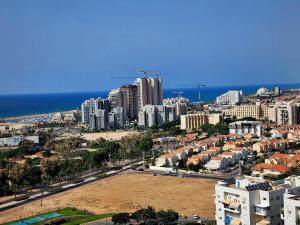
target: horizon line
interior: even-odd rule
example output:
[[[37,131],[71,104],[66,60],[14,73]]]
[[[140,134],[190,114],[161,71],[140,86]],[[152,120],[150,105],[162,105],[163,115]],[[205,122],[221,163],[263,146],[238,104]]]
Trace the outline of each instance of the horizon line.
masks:
[[[118,88],[113,88],[109,90],[102,90],[104,91],[99,90],[89,91],[73,91],[59,92],[61,91],[55,92],[42,92],[32,93],[28,92],[12,94],[13,93],[1,94],[0,95],[1,96],[8,96],[27,95],[49,95],[54,94],[52,95],[59,94],[67,94],[94,93],[103,93],[108,92],[113,89],[117,89]],[[225,85],[207,86],[203,89],[211,88],[224,87],[236,87],[255,86],[269,86],[292,85],[300,85],[300,82],[297,82],[293,83],[279,83],[259,84],[250,84],[230,85]],[[188,89],[198,89],[197,85],[194,86],[196,87],[179,87],[181,86],[175,87],[171,87],[165,88],[162,90],[169,90]]]

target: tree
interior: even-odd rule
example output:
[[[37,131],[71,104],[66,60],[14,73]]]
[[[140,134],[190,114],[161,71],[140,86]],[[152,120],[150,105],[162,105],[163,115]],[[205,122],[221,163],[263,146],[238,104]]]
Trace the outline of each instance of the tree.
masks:
[[[112,222],[115,224],[125,224],[129,222],[130,222],[130,215],[126,212],[122,213],[119,213],[112,216]]]
[[[137,222],[141,222],[145,224],[146,224],[151,221],[156,220],[156,213],[154,208],[150,206],[146,207],[148,208],[143,208],[133,213],[131,217],[137,221]]]
[[[107,152],[106,152],[102,150],[97,150],[99,151],[94,152],[92,156],[92,159],[94,163],[97,168],[101,168],[106,160],[108,159],[108,155]]]
[[[159,222],[160,223],[166,225],[174,223],[179,219],[179,214],[173,210],[171,209],[170,209],[166,211],[162,210],[158,211],[157,214],[157,218]]]

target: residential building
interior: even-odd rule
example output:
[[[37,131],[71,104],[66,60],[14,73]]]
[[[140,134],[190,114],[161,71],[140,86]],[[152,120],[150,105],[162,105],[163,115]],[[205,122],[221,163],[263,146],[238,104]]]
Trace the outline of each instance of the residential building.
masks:
[[[89,120],[91,117],[91,115],[95,115],[96,114],[98,110],[104,110],[106,119],[107,121],[107,117],[109,110],[110,112],[110,103],[108,99],[94,98],[93,98],[83,102],[81,106],[82,116],[82,123],[88,124],[90,123]]]
[[[177,119],[179,119],[181,115],[186,115],[187,113],[187,108],[189,101],[188,99],[181,97],[175,97],[177,98],[172,98],[164,99],[163,101],[163,105],[170,106],[175,108],[175,116],[174,120]]]
[[[175,117],[174,114],[175,112],[174,107],[170,106],[158,105],[146,105],[141,108],[139,112],[138,121],[139,121],[139,125],[145,127],[150,127],[154,125],[161,125],[165,123],[173,121]]]
[[[24,140],[32,141],[34,144],[38,144],[39,142],[39,136],[28,136],[19,135],[15,136],[2,138],[0,138],[0,146],[17,146]]]
[[[182,130],[187,130],[200,129],[202,125],[210,123],[209,122],[209,115],[205,113],[197,113],[193,114],[181,115],[180,119],[181,127]]]
[[[300,192],[299,188],[300,184],[300,180],[299,177],[292,177],[290,182],[293,182],[295,187],[290,188],[286,189],[285,193],[284,194],[284,206],[282,216],[285,225],[298,225],[300,220]]]
[[[223,112],[225,116],[233,116],[237,118],[237,119],[241,119],[247,117],[252,117],[259,120],[264,120],[269,118],[268,112],[269,113],[268,107],[267,105],[255,104],[243,104],[245,105],[235,106],[234,107],[227,109],[223,109],[222,112]]]
[[[162,79],[157,77],[151,78],[144,77],[142,78],[137,78],[135,82],[136,87],[137,85],[138,91],[137,95],[138,101],[138,107],[139,109],[144,106],[149,105],[161,105],[163,100],[163,92]]]
[[[276,182],[267,182],[261,178],[249,177],[245,177],[239,178],[231,178],[217,183],[215,187],[215,200],[216,210],[215,217],[218,225],[238,224],[249,225],[270,225],[285,224],[281,217],[281,209],[284,203],[283,196],[286,188],[290,187],[299,186],[299,182],[296,184],[288,179],[285,179],[283,184]],[[292,223],[285,223],[289,225]]]
[[[122,106],[122,94],[120,90],[120,88],[116,89],[112,89],[109,93],[108,98],[110,102],[111,108],[119,107]]]
[[[262,126],[261,122],[255,121],[238,121],[229,124],[229,130],[230,134],[244,135],[245,134],[253,134],[259,137],[262,135]]]
[[[242,91],[232,90],[229,91],[216,98],[216,103],[222,105],[232,105],[241,104],[243,100],[243,95]]]
[[[213,156],[208,163],[204,165],[205,168],[209,170],[222,170],[226,169],[229,165],[230,161],[226,158],[221,156]]]
[[[112,129],[116,129],[123,128],[125,123],[124,116],[124,112],[123,107],[114,107],[108,115],[108,126]]]
[[[123,107],[124,112],[125,120],[134,120],[138,118],[138,87],[135,85],[124,85],[120,87],[121,99],[121,103],[119,106]]]
[[[269,107],[269,120],[276,123],[278,125],[295,125],[299,123],[300,112],[298,104],[294,104],[293,102],[279,102]]]
[[[98,131],[107,129],[108,116],[107,111],[102,109],[97,109],[95,113],[90,115],[89,119],[89,123],[88,123],[90,132],[91,131]]]

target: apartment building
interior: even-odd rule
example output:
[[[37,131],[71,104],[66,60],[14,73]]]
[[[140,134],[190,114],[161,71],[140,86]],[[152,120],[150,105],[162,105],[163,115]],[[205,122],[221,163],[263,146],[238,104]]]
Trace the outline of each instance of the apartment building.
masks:
[[[134,120],[138,118],[138,87],[135,85],[122,85],[120,88],[120,94],[121,98],[119,106],[123,107],[124,112],[125,120]]]
[[[216,98],[216,103],[222,105],[232,105],[241,104],[243,100],[243,95],[242,91],[232,90],[229,91]]]
[[[231,108],[227,109],[223,109],[222,112],[223,112],[225,116],[234,116],[238,119],[244,118],[247,117],[252,117],[256,119],[268,119],[269,117],[268,113],[269,113],[268,107],[267,105],[253,104],[244,104],[246,105],[235,106]]]
[[[110,103],[108,99],[94,98],[93,98],[83,102],[81,106],[82,118],[82,123],[88,124],[92,124],[90,123],[90,119],[94,120],[98,119],[94,117],[100,116],[103,112],[97,112],[101,110],[105,111],[104,112],[104,118],[107,122],[107,117],[108,113],[110,110]]]
[[[137,95],[138,102],[138,106],[139,110],[142,106],[151,105],[161,105],[163,101],[163,90],[162,79],[157,77],[151,78],[143,77],[141,78],[137,78],[135,82],[136,87],[137,85],[138,90]]]
[[[262,126],[261,122],[255,121],[238,121],[229,124],[229,133],[232,134],[242,135],[247,134],[251,134],[255,135],[259,137],[262,135]]]
[[[300,111],[299,105],[292,102],[279,102],[269,107],[268,111],[269,115],[269,120],[276,123],[278,125],[295,125],[299,123]]]
[[[282,225],[284,222],[281,217],[281,209],[283,206],[283,195],[288,184],[280,184],[276,182],[270,183],[262,179],[251,177],[245,177],[241,178],[232,178],[220,181],[215,185],[215,200],[216,210],[215,217],[218,225],[240,224],[247,225]]]
[[[180,118],[181,115],[186,115],[187,113],[187,108],[189,101],[188,99],[182,97],[178,97],[176,98],[168,98],[163,100],[163,105],[168,106],[174,107],[175,111],[175,115],[176,119]]]
[[[284,206],[281,215],[285,225],[298,225],[300,220],[300,190],[299,185],[300,187],[300,181],[299,177],[291,177],[289,182],[293,182],[295,187],[286,189],[285,193],[284,194]]]
[[[180,116],[181,129],[186,130],[200,129],[202,125],[207,124],[214,124],[214,125],[220,122],[221,120],[221,114],[215,113],[211,114],[203,113],[205,112],[202,112],[198,113],[183,115]]]
[[[175,111],[174,107],[170,106],[158,105],[147,105],[142,107],[139,111],[138,118],[139,125],[145,127],[150,127],[154,125],[161,125],[165,123],[173,121],[175,118]]]

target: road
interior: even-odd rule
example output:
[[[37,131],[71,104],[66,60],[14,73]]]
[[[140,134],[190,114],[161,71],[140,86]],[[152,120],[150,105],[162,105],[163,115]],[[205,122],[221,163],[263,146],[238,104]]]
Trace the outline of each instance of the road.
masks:
[[[143,161],[139,161],[141,162],[136,162],[129,165],[125,166],[121,169],[120,170],[110,171],[104,174],[103,173],[101,177],[95,176],[98,172],[93,172],[89,174],[82,176],[82,181],[80,182],[75,182],[75,183],[71,181],[61,184],[57,183],[58,184],[54,184],[50,187],[55,187],[60,188],[59,191],[60,192],[66,191],[74,188],[78,187],[109,177],[117,175],[133,168],[133,166],[138,166],[143,164]],[[0,205],[0,212],[3,211],[31,202],[59,193],[57,191],[51,192],[43,191],[36,191],[29,194],[28,193],[28,198],[18,201],[14,199],[10,199],[6,201],[3,201]]]

